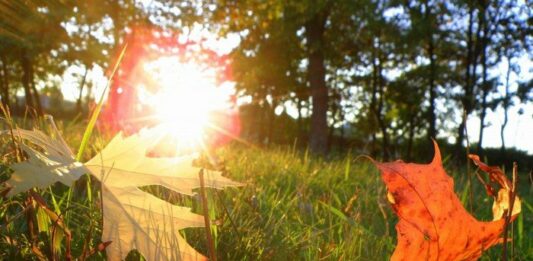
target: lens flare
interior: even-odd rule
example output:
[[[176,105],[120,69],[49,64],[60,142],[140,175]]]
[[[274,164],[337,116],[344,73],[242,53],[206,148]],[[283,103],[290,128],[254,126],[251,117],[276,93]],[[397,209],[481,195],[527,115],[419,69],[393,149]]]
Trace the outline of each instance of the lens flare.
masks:
[[[145,127],[154,127],[160,130],[160,139],[154,140],[154,145],[164,144],[168,155],[186,150],[202,150],[223,144],[237,137],[240,132],[240,123],[233,85],[231,81],[231,68],[228,56],[217,52],[208,46],[204,38],[196,38],[170,31],[164,31],[149,26],[133,25],[125,40],[127,47],[118,71],[113,80],[99,126],[102,130],[111,132],[122,131],[128,134],[135,133]]]
[[[139,94],[144,104],[154,109],[156,120],[160,123],[160,127],[170,134],[179,141],[179,147],[199,147],[205,141],[207,130],[210,126],[213,113],[230,109],[229,99],[232,88],[223,88],[217,85],[215,71],[193,63],[184,63],[175,57],[164,57],[144,65],[144,69],[158,86],[153,93],[142,85],[139,89]]]

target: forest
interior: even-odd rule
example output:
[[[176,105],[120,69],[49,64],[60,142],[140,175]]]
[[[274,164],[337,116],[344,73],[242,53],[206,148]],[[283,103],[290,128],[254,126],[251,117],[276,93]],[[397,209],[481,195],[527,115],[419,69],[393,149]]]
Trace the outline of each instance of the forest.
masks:
[[[75,74],[78,95],[71,116],[88,109],[96,94],[90,90],[94,84],[86,75],[96,66],[106,68],[132,34],[138,26],[151,27],[175,35],[190,35],[193,29],[207,31],[219,38],[229,37],[238,38],[235,48],[221,56],[230,61],[231,80],[235,83],[236,95],[246,101],[242,107],[243,133],[247,139],[261,143],[292,143],[296,140],[317,154],[325,154],[337,147],[365,147],[366,152],[387,159],[394,155],[411,159],[419,143],[427,147],[432,137],[453,143],[457,154],[466,144],[466,123],[470,116],[479,118],[479,134],[472,149],[483,156],[484,129],[491,124],[499,124],[501,149],[493,154],[494,158],[505,158],[505,133],[510,113],[531,113],[531,108],[524,110],[533,97],[531,77],[518,77],[531,70],[530,63],[520,62],[531,58],[531,9],[526,2],[516,1],[323,1],[314,2],[298,1],[94,1],[2,1],[1,33],[0,37],[2,104],[23,115],[26,107],[34,109],[38,114],[61,109],[58,102],[62,97],[60,82],[66,69],[73,66],[78,68]],[[502,114],[503,121],[488,123],[485,117],[491,112]],[[50,106],[43,110],[42,95],[50,96]]]

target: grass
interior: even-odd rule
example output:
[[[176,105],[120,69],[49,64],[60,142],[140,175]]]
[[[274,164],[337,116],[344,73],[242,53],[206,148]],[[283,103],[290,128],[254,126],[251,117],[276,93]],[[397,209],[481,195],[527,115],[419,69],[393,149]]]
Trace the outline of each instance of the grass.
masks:
[[[247,182],[248,186],[239,190],[232,189],[226,192],[226,204],[231,204],[233,221],[237,228],[221,234],[219,249],[226,255],[220,257],[225,260],[258,259],[282,260],[297,259],[313,260],[322,259],[386,259],[394,249],[393,238],[386,235],[392,225],[390,212],[383,215],[378,206],[384,204],[384,188],[376,171],[366,163],[353,167],[350,160],[327,162],[307,156],[291,149],[283,148],[260,150],[234,147],[221,152],[227,163],[228,171],[234,179]],[[242,246],[230,251],[235,245]]]
[[[216,224],[211,227],[218,260],[387,260],[394,250],[396,237],[394,227],[397,220],[386,200],[386,190],[377,170],[367,160],[349,155],[343,155],[326,161],[289,146],[259,148],[235,144],[217,150],[218,157],[224,162],[226,175],[235,180],[246,183],[245,187],[228,189],[221,191],[208,190],[209,214]],[[28,194],[22,193],[10,199],[0,199],[0,260],[38,259],[40,253],[45,258],[65,259],[66,252],[67,232],[33,202],[30,209],[26,203]],[[99,184],[81,179],[73,189],[57,184],[48,189],[36,190],[51,210],[63,218],[72,237],[70,249],[72,257],[80,257],[85,253],[89,260],[103,260],[106,254],[97,251],[88,257],[90,250],[98,247],[102,228],[99,201]],[[516,260],[533,260],[533,226],[532,189],[525,173],[519,183],[519,195],[523,200],[522,213],[514,224],[514,256]],[[481,185],[474,179],[473,189],[474,203],[472,209],[477,219],[490,220],[492,200],[486,196]],[[192,207],[194,212],[202,213],[199,197],[188,197],[169,192],[160,187],[142,188],[172,202]],[[190,228],[180,231],[197,250],[207,256],[208,252],[204,229]],[[77,148],[81,141],[84,128],[81,124],[60,124],[59,128],[72,148]],[[455,179],[455,190],[464,205],[469,201],[469,188],[464,171],[448,170]],[[3,137],[0,145],[4,158],[0,167],[0,181],[8,180],[10,170],[5,166],[15,160],[11,152],[9,138]],[[95,134],[82,158],[87,159],[106,144],[110,137]],[[482,260],[500,260],[502,247],[496,246],[483,255]],[[36,234],[29,233],[29,219],[35,221],[31,225],[36,226]],[[126,259],[137,260],[142,258],[133,251]]]

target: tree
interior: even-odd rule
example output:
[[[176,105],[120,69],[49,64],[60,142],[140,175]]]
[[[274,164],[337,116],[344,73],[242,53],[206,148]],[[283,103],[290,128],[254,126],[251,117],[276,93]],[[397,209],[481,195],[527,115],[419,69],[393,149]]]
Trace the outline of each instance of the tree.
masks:
[[[276,77],[279,73],[289,76],[286,84],[280,83],[276,88],[283,89],[284,97],[290,97],[294,100],[299,112],[298,122],[301,130],[304,122],[302,110],[307,103],[307,96],[311,97],[311,120],[309,136],[309,146],[312,152],[319,154],[327,153],[328,143],[328,122],[332,114],[329,114],[329,102],[330,94],[334,94],[327,78],[333,77],[333,73],[341,68],[350,68],[354,65],[346,60],[354,60],[350,52],[355,53],[359,51],[349,50],[354,47],[354,38],[360,26],[356,22],[360,20],[358,16],[352,14],[357,11],[363,13],[362,7],[370,3],[366,1],[355,5],[349,1],[320,1],[316,2],[308,1],[291,2],[281,1],[236,2],[216,1],[217,6],[210,20],[222,25],[222,34],[237,33],[241,35],[241,44],[233,54],[234,60],[234,76],[239,77],[239,68],[247,68],[243,75],[265,74],[275,78],[288,78],[284,77]],[[264,44],[271,41],[284,43],[281,52],[286,52],[278,65],[285,70],[279,70],[265,67],[258,58]],[[258,83],[245,88],[243,82],[237,81],[237,85],[255,93],[260,94],[259,88],[253,86],[264,86],[264,82]],[[280,51],[271,49],[271,54]],[[260,81],[264,80],[255,78]]]
[[[403,5],[407,10],[409,17],[410,27],[404,29],[409,35],[403,39],[409,45],[404,51],[410,54],[413,59],[413,63],[420,67],[424,67],[427,69],[417,69],[417,73],[423,73],[423,76],[426,80],[425,86],[420,86],[426,90],[428,106],[424,108],[425,114],[425,120],[427,128],[426,133],[428,140],[436,138],[438,134],[437,121],[437,112],[436,103],[440,96],[442,86],[441,83],[443,81],[441,64],[445,61],[447,56],[442,54],[443,49],[442,47],[450,44],[447,38],[448,31],[442,25],[449,10],[446,1],[434,1],[424,0],[422,1],[411,1],[407,2]]]
[[[325,80],[326,75],[324,51],[324,35],[326,28],[326,22],[330,13],[331,2],[329,2],[322,7],[318,7],[316,11],[313,10],[311,17],[305,24],[305,31],[309,64],[308,67],[308,80],[311,91],[312,103],[311,130],[310,128],[309,146],[311,151],[318,154],[325,155],[328,149],[328,126],[327,122],[328,100],[328,89]]]
[[[468,20],[467,25],[467,29],[464,36],[463,36],[466,41],[466,53],[462,64],[464,71],[464,82],[462,86],[463,90],[460,99],[463,109],[461,120],[458,129],[458,133],[456,141],[456,155],[460,155],[460,151],[462,150],[465,137],[465,130],[468,117],[474,109],[475,103],[475,84],[477,79],[477,75],[476,71],[478,63],[479,52],[478,47],[478,41],[480,37],[481,27],[476,21],[475,14],[478,10],[477,2],[466,1],[467,14]]]
[[[0,19],[0,27],[3,28],[0,41],[10,43],[11,48],[9,53],[4,53],[3,63],[6,67],[6,61],[18,61],[22,72],[20,76],[20,81],[24,89],[26,102],[27,106],[36,110],[37,114],[41,115],[43,112],[40,101],[40,96],[36,84],[36,80],[45,80],[48,75],[56,70],[61,70],[62,65],[59,61],[54,61],[54,57],[48,54],[53,50],[56,51],[61,48],[61,43],[65,42],[68,38],[65,30],[61,25],[65,18],[68,17],[72,9],[70,5],[57,1],[39,2],[27,1],[6,1],[2,10],[4,19]],[[9,55],[11,59],[4,57]]]
[[[6,55],[7,49],[11,47],[7,41],[2,42],[2,39],[0,38],[0,75],[0,95],[2,104],[5,108],[9,108],[10,102],[10,75],[8,67],[8,56]]]

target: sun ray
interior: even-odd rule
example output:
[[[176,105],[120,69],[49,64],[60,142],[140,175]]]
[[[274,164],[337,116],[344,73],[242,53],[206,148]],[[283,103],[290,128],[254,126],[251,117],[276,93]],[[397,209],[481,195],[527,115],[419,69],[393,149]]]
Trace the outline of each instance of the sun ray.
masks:
[[[173,146],[176,152],[192,150],[209,151],[209,147],[213,145],[216,140],[222,137],[236,138],[239,134],[225,129],[225,126],[217,126],[216,122],[222,124],[231,119],[230,113],[236,113],[230,98],[234,91],[226,86],[221,86],[217,81],[216,70],[194,62],[185,62],[177,57],[164,57],[143,64],[144,71],[157,86],[146,86],[141,84],[137,85],[137,94],[142,107],[146,107],[149,111],[148,115],[129,119],[128,122],[151,122],[156,124],[168,137],[166,146]]]

